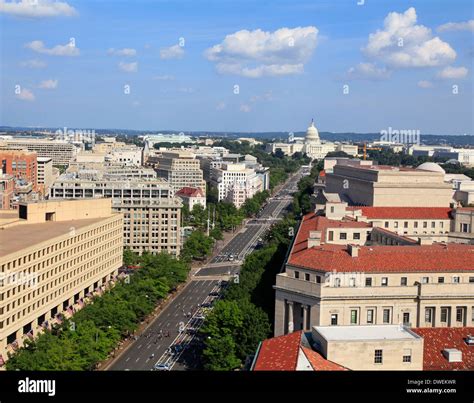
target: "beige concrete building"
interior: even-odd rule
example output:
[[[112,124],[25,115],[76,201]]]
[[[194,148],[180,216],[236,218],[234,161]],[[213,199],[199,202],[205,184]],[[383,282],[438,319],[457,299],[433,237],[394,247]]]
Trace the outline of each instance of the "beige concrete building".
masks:
[[[195,188],[199,188],[206,196],[206,183],[203,176],[203,172],[200,166],[200,161],[196,159],[194,154],[188,151],[176,151],[174,152],[164,152],[154,157],[150,156],[148,161],[149,163],[151,159],[153,164],[156,164],[156,171],[159,177],[166,179],[172,187],[175,193],[186,187]]]
[[[404,326],[384,325],[386,326],[315,326],[307,331],[296,331],[292,333],[267,339],[260,343],[250,369],[254,371],[336,371],[359,370],[387,370],[410,371],[423,370],[427,371],[474,370],[474,357],[471,350],[474,343],[474,327],[439,328],[408,328]]]
[[[38,157],[37,160],[37,180],[38,186],[40,190],[43,195],[48,193],[48,190],[54,181],[55,178],[53,174],[53,165],[52,158]]]
[[[358,166],[342,165],[338,164],[333,167],[333,173],[326,173],[326,193],[337,193],[343,201],[347,202],[351,205],[359,205],[381,207],[448,207],[452,199],[451,185],[444,182],[444,173],[419,169],[386,166],[366,166],[362,165]]]
[[[123,213],[124,217],[124,246],[140,254],[146,251],[154,254],[162,252],[179,255],[181,246],[180,233],[180,222],[182,202],[174,193],[169,184],[161,178],[150,178],[147,171],[140,168],[131,168],[129,177],[122,169],[101,171],[80,170],[76,172],[64,174],[55,181],[50,190],[50,199],[69,199],[112,198],[113,211]]]
[[[368,234],[366,224],[348,219],[332,220],[326,217],[310,214],[304,217],[294,242],[284,272],[277,275],[276,283],[275,324],[275,336],[301,329],[308,329],[312,326],[369,325],[381,325],[402,324],[419,327],[453,327],[472,326],[474,322],[474,248],[470,245],[418,242],[381,228],[375,228]],[[377,230],[377,238],[371,233]]]
[[[36,139],[26,139],[14,138],[0,141],[0,149],[15,150],[27,150],[36,152],[38,157],[42,157],[51,158],[53,162],[53,165],[66,166],[74,159],[77,151],[77,149],[74,145],[62,140]]]
[[[376,326],[358,326],[354,327],[342,326],[316,326],[312,328],[312,338],[324,358],[351,370],[423,370],[423,338],[405,327],[396,325]]]
[[[113,213],[110,199],[62,201],[46,201],[35,203],[22,203],[19,207],[18,217],[0,220],[0,351],[3,360],[7,360],[7,353],[21,347],[26,337],[34,337],[44,328],[49,327],[63,315],[68,316],[75,310],[80,308],[93,293],[104,289],[115,278],[122,263],[123,249],[123,218],[121,214]]]

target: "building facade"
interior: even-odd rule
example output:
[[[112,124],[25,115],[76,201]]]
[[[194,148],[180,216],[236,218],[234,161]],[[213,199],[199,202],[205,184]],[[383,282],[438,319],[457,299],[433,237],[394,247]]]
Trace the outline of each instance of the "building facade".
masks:
[[[42,157],[51,158],[54,166],[67,166],[75,157],[77,149],[74,145],[62,140],[32,139],[25,139],[16,138],[8,140],[0,141],[0,150],[25,150],[36,152],[38,157]]]
[[[124,214],[124,246],[140,254],[146,251],[154,254],[164,252],[179,256],[181,246],[180,237],[180,220],[182,204],[181,200],[174,196],[174,192],[167,182],[161,179],[153,178],[135,178],[125,177],[121,174],[116,176],[112,174],[99,174],[95,172],[80,171],[75,173],[64,174],[55,181],[50,190],[50,199],[70,199],[111,198],[113,210]]]
[[[4,362],[8,357],[8,353],[22,346],[26,338],[31,338],[61,319],[61,314],[66,316],[83,305],[85,299],[111,283],[122,264],[123,250],[123,218],[121,214],[113,213],[110,200],[51,201],[20,204],[18,217],[9,222],[1,224],[0,239],[0,353]]]
[[[284,272],[276,275],[275,334],[280,335],[300,329],[308,329],[312,326],[381,325],[401,324],[417,327],[453,327],[472,326],[474,322],[474,250],[472,246],[452,243],[415,241],[382,228],[368,228],[369,223],[353,221],[349,218],[333,220],[312,213],[304,217],[293,245]]]
[[[200,163],[191,152],[185,151],[177,151],[175,152],[164,152],[154,157],[149,157],[149,161],[152,159],[157,164],[155,169],[159,177],[166,179],[173,189],[175,193],[186,187],[195,188],[199,188],[206,196],[206,183],[203,176],[203,172],[200,167]]]
[[[14,176],[15,178],[31,184],[34,191],[37,191],[38,183],[37,177],[38,173],[37,158],[36,152],[8,150],[0,150],[0,169],[6,174]]]

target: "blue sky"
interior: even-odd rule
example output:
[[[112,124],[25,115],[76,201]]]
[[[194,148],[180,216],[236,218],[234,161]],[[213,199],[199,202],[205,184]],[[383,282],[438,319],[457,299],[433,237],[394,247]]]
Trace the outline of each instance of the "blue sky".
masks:
[[[306,1],[222,0],[218,1],[98,0],[68,1],[25,0],[21,1],[0,0],[1,66],[1,84],[0,125],[113,128],[190,131],[195,130],[224,131],[304,131],[313,116],[320,131],[347,132],[377,132],[386,128],[419,129],[423,133],[446,134],[473,134],[473,86],[474,34],[472,1],[402,1],[366,0],[364,5],[356,5],[358,0]],[[73,37],[76,46],[66,46]]]

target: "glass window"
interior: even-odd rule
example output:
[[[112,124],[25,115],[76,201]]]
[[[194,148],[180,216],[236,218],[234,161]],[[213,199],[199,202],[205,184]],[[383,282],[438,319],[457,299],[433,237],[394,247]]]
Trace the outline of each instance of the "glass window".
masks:
[[[385,324],[389,324],[390,322],[390,309],[384,309],[383,312],[383,323]]]
[[[426,308],[425,311],[425,322],[430,323],[432,322],[433,314],[433,309],[431,308]]]
[[[337,325],[338,323],[338,315],[336,314],[331,314],[331,325]]]
[[[447,323],[448,319],[448,308],[444,307],[442,308],[441,309],[441,316],[440,321],[443,323]]]
[[[382,277],[381,284],[383,286],[387,286],[388,284],[388,278],[386,277]]]
[[[365,280],[365,283],[366,287],[371,287],[372,285],[372,279],[371,277],[367,277]]]
[[[356,310],[351,310],[351,324],[357,324],[358,322],[358,311]]]
[[[383,362],[383,350],[379,349],[376,349],[374,355],[374,363],[378,364],[382,364]]]
[[[456,311],[456,321],[458,322],[462,322],[463,320],[463,308],[457,308]]]
[[[407,284],[407,277],[401,277],[401,286],[406,286]]]
[[[374,323],[374,311],[373,309],[369,309],[368,311],[367,309],[367,323],[372,324]]]

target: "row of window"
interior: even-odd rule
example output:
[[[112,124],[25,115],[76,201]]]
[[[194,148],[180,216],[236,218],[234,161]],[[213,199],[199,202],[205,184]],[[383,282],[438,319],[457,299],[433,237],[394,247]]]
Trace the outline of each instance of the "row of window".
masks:
[[[383,350],[381,349],[376,349],[374,352],[374,363],[377,364],[383,364]],[[405,363],[411,363],[412,359],[412,353],[411,349],[404,349],[402,357],[402,362]]]
[[[79,235],[74,235],[76,229],[72,228],[70,233],[71,237],[68,239],[54,244],[14,260],[1,265],[0,270],[3,274],[7,270],[14,269],[37,259],[43,258],[50,255],[52,253],[61,251],[75,244],[81,244],[80,249],[76,248],[74,250],[75,254],[79,250],[85,249],[86,245],[83,241],[87,240],[94,236],[105,233],[107,233],[107,236],[116,235],[120,233],[119,229],[111,233],[110,230],[114,228],[121,228],[122,220],[116,220]],[[66,258],[67,256],[61,253],[60,258]],[[105,237],[101,238],[105,240]]]
[[[367,287],[376,286],[375,278],[371,277],[365,277],[365,286]],[[382,277],[380,282],[380,286],[389,286],[389,277]],[[461,283],[461,276],[451,276],[451,283],[456,284]],[[427,284],[432,282],[432,278],[425,276],[420,279],[421,284]],[[349,286],[352,287],[360,286],[357,282],[355,277],[349,279]],[[408,286],[408,277],[400,277],[400,286]],[[341,287],[342,282],[341,278],[334,278],[334,287]],[[444,284],[446,279],[443,275],[436,278],[436,282],[439,284]],[[311,281],[311,277],[310,273],[304,273],[304,281]],[[321,283],[321,276],[317,275],[313,278],[316,283]],[[294,271],[294,279],[300,279],[300,271]],[[470,276],[468,279],[468,283],[474,283],[474,276]]]
[[[420,222],[422,221],[414,221],[413,224],[413,228],[418,228],[420,223],[422,226],[422,228],[428,228],[429,225],[432,228],[436,228],[436,221],[429,221],[431,222],[426,221]],[[401,223],[397,222],[399,221],[394,221],[393,224],[394,228],[399,228]],[[403,224],[403,228],[409,228],[409,222],[404,220]],[[385,229],[390,227],[390,222],[385,220],[384,225]],[[439,221],[438,224],[440,228],[444,228],[444,221]]]

